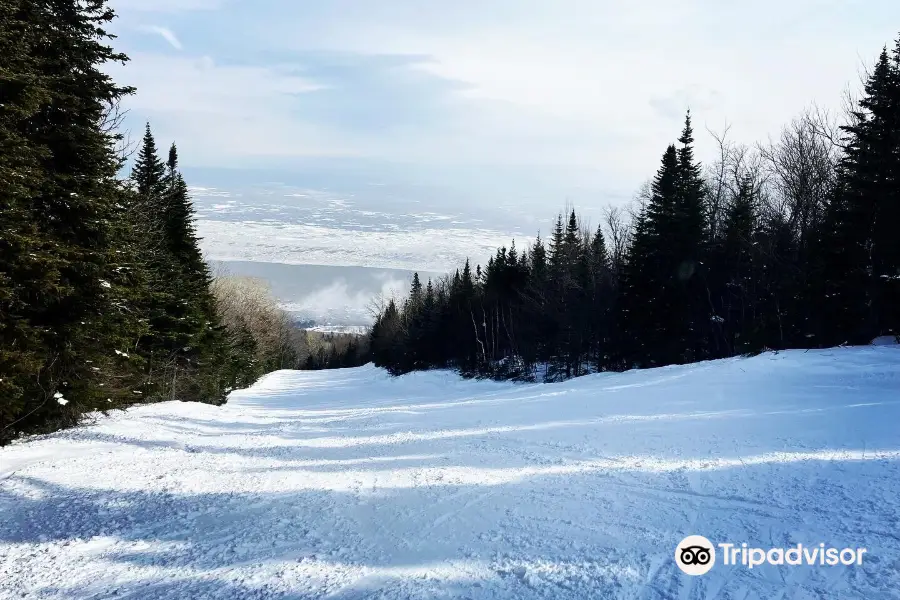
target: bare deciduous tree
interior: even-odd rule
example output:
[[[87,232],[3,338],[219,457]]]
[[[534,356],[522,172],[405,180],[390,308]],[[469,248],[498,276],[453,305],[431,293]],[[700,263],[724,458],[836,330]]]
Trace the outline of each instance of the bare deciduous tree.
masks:
[[[115,155],[120,164],[124,164],[136,150],[138,144],[131,139],[129,131],[121,131],[121,127],[129,111],[122,108],[121,98],[117,97],[105,105],[100,117],[99,127],[102,132],[112,140]]]
[[[766,173],[760,152],[756,149],[747,145],[734,143],[728,139],[731,125],[726,125],[722,132],[718,133],[708,129],[709,133],[716,143],[718,150],[718,157],[706,168],[706,178],[707,208],[710,227],[710,235],[714,239],[718,236],[726,211],[731,203],[739,194],[742,187],[749,184],[754,198],[761,198],[766,184]]]
[[[631,228],[625,209],[619,206],[609,206],[604,209],[604,226],[614,283],[620,280],[630,242]]]
[[[831,121],[812,111],[807,111],[785,126],[777,139],[757,146],[766,174],[769,201],[767,207],[774,215],[783,218],[802,246],[806,246],[815,227],[822,219],[826,205],[836,183],[836,168],[841,156],[840,147],[833,142]]]
[[[257,278],[231,276],[218,276],[213,280],[212,291],[216,299],[218,313],[224,325],[234,332],[245,330],[251,334],[256,345],[258,360],[271,363],[275,368],[291,368],[300,366],[310,352],[307,337],[296,328],[290,315],[278,306],[267,283]],[[292,360],[300,364],[291,364]]]

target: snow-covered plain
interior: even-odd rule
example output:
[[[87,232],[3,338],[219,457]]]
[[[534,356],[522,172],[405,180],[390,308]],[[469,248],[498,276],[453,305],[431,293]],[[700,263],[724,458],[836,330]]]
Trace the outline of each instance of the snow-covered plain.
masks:
[[[900,588],[900,351],[896,346],[781,353],[619,374],[598,374],[559,384],[517,384],[463,380],[448,372],[417,373],[393,379],[371,366],[338,371],[273,373],[220,407],[173,402],[139,408],[101,418],[93,425],[0,448],[0,598],[734,598],[897,598]],[[745,568],[718,564],[708,575],[693,578],[678,571],[672,557],[677,543],[689,534],[765,548],[798,544],[868,548],[862,566]]]

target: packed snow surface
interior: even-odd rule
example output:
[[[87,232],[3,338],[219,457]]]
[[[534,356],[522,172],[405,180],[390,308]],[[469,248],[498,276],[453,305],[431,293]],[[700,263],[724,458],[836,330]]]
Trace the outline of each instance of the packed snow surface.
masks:
[[[676,599],[897,598],[900,582],[900,352],[896,346],[779,353],[619,374],[600,374],[556,384],[519,384],[464,380],[449,372],[426,372],[393,379],[374,367],[318,372],[277,372],[232,397],[225,407],[171,402],[115,413],[89,426],[0,448],[0,598],[671,598]],[[862,566],[717,566],[703,577],[681,574],[673,559],[676,544],[688,534],[765,548],[796,545],[868,548]]]

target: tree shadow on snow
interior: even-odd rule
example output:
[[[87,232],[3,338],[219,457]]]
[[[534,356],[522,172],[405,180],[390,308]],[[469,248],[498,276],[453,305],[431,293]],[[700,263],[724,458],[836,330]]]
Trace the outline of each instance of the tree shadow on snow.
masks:
[[[0,541],[14,550],[17,545],[85,545],[80,560],[84,561],[92,542],[116,540],[100,554],[109,564],[109,585],[100,590],[81,581],[42,588],[70,598],[90,590],[92,597],[145,598],[313,598],[325,595],[336,598],[404,597],[533,597],[584,598],[630,596],[644,598],[703,597],[713,589],[724,596],[750,589],[761,597],[808,595],[825,598],[838,583],[845,598],[888,598],[884,590],[900,585],[900,573],[888,567],[900,557],[900,540],[889,525],[896,520],[889,483],[898,475],[897,461],[832,459],[729,467],[718,471],[651,473],[636,471],[536,475],[524,469],[520,477],[500,483],[462,485],[437,481],[425,486],[346,490],[303,489],[286,492],[184,494],[173,491],[124,491],[65,487],[15,474],[0,486]],[[725,567],[705,578],[689,578],[676,571],[670,557],[677,541],[692,533],[768,547],[803,542],[868,547],[873,561],[857,571],[807,570],[803,575],[774,568],[751,571]],[[118,569],[141,573],[141,584],[115,583]],[[796,539],[795,531],[819,531],[824,539]],[[427,574],[431,565],[452,565],[464,564]],[[765,481],[794,483],[792,492]],[[830,500],[828,507],[814,504],[823,497]],[[758,488],[750,494],[748,481]]]

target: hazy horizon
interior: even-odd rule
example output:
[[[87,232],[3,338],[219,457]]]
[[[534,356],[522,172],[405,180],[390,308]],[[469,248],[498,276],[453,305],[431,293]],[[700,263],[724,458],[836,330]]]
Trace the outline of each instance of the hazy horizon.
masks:
[[[136,141],[149,120],[161,150],[177,142],[181,167],[193,192],[204,253],[212,260],[445,272],[466,259],[479,263],[516,237],[522,244],[550,228],[557,211],[572,205],[595,227],[606,205],[624,206],[657,169],[663,149],[678,137],[688,108],[694,121],[697,159],[708,164],[716,158],[715,142],[707,130],[724,132],[736,143],[765,142],[809,106],[839,114],[846,90],[859,91],[861,74],[898,32],[900,3],[876,0],[864,6],[836,0],[761,1],[747,6],[695,0],[675,4],[656,0],[631,6],[609,1],[488,0],[423,5],[412,1],[297,3],[282,0],[112,0],[119,17],[111,26],[115,47],[130,57],[128,64],[107,66],[119,84],[136,86],[137,94],[125,100],[124,127]]]

